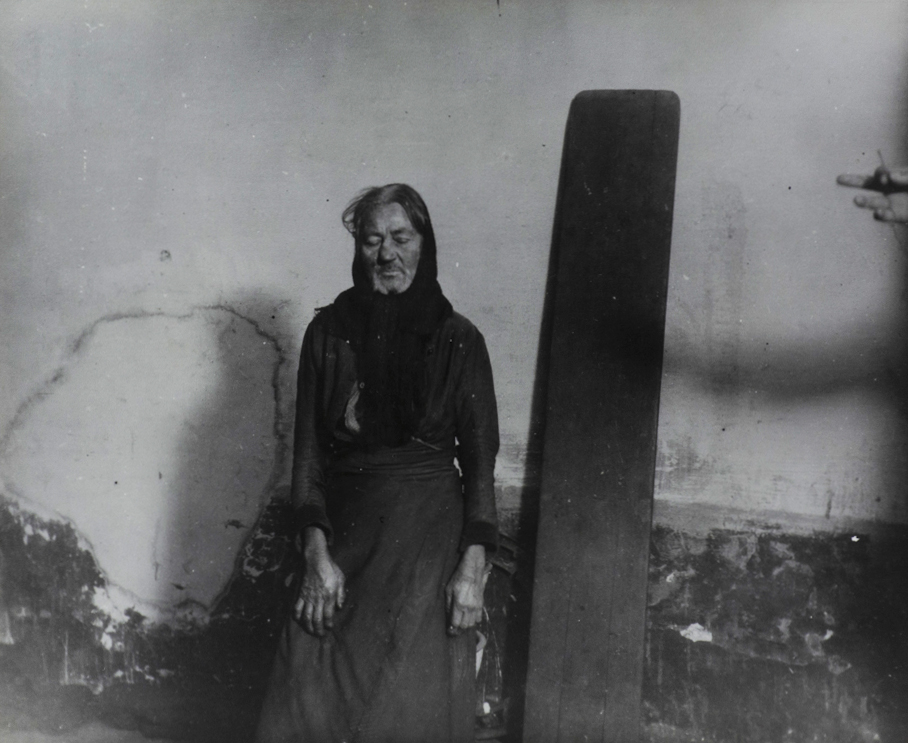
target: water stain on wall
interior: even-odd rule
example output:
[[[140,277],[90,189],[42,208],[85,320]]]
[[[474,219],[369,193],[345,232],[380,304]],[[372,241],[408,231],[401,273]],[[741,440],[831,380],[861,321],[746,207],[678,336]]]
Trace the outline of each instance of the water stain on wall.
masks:
[[[100,318],[75,339],[66,362],[19,409],[0,442],[5,493],[21,506],[70,524],[95,558],[106,579],[107,595],[98,602],[120,619],[130,607],[153,619],[200,619],[214,603],[233,573],[233,561],[250,528],[230,528],[230,524],[253,525],[282,475],[287,453],[281,410],[280,370],[286,359],[277,340],[254,321],[227,306],[198,307],[183,315],[156,313],[115,314]]]
[[[95,718],[152,733],[238,741],[248,737],[290,581],[285,558],[290,545],[284,478],[289,454],[286,389],[288,364],[276,331],[228,305],[196,307],[184,314],[120,313],[99,318],[76,337],[64,364],[22,404],[0,441],[4,478],[0,506],[0,720],[6,729],[38,727],[55,734]]]

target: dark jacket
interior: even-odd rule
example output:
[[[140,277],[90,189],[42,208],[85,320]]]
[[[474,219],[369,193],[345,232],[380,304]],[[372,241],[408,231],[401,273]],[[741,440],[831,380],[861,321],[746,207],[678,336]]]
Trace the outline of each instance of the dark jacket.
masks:
[[[494,550],[497,544],[497,518],[494,491],[494,464],[499,445],[497,410],[490,361],[483,337],[471,322],[455,312],[441,324],[426,348],[429,379],[426,413],[412,442],[404,446],[426,446],[431,450],[455,453],[462,477],[465,510],[461,547],[481,543]],[[317,524],[332,540],[332,529],[325,510],[331,466],[357,446],[344,424],[348,401],[357,387],[356,355],[349,342],[333,331],[333,304],[318,313],[306,330],[299,366],[291,497],[298,529]]]

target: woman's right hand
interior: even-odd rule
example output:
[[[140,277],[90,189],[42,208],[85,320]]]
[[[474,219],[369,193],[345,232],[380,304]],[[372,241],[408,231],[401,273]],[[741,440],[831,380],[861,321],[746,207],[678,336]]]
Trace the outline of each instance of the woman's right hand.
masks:
[[[303,534],[305,563],[305,570],[293,612],[294,619],[310,634],[320,637],[324,636],[326,630],[332,629],[335,611],[342,608],[345,597],[343,572],[331,558],[328,552],[325,534],[319,527],[306,527]]]

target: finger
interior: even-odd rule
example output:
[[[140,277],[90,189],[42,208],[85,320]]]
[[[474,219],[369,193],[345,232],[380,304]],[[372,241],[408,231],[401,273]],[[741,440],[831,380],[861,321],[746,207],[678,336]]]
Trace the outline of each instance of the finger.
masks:
[[[464,630],[471,628],[475,625],[474,613],[470,610],[465,610],[462,615],[459,625],[458,624],[459,629]]]
[[[888,197],[880,195],[859,195],[854,198],[854,203],[860,207],[874,209],[884,209],[889,208],[890,204]]]
[[[314,607],[311,601],[305,601],[302,613],[302,623],[305,630],[310,634],[315,634],[313,623],[313,615]]]
[[[451,620],[450,622],[451,626],[458,630],[465,628],[463,623],[464,619],[464,612],[456,603],[451,613]]]
[[[293,617],[298,623],[301,619],[303,610],[305,604],[304,600],[301,596],[294,606],[293,613]]]
[[[312,624],[316,635],[321,636],[324,634],[324,600],[321,598],[316,599],[314,608],[312,614]]]
[[[879,221],[886,222],[895,222],[900,221],[893,210],[888,207],[876,209],[874,212],[874,218]]]
[[[323,611],[323,623],[326,630],[329,630],[333,628],[333,619],[335,611],[336,602],[332,600],[324,602]]]
[[[903,167],[901,168],[897,168],[889,171],[889,179],[892,184],[898,186],[908,186],[908,168]]]
[[[876,177],[872,176],[853,174],[843,174],[838,176],[836,180],[839,185],[858,188],[872,189],[877,184]]]
[[[338,609],[344,608],[342,607],[346,599],[345,582],[343,574],[338,570],[339,576],[339,583],[336,596],[336,605]]]

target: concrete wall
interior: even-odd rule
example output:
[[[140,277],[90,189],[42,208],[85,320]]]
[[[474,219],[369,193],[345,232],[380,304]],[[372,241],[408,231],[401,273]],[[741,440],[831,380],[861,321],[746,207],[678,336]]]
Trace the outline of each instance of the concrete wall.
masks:
[[[3,493],[24,508],[70,524],[97,560],[109,591],[98,603],[115,614],[135,605],[150,617],[206,611],[225,587],[241,544],[267,500],[286,486],[297,348],[312,312],[347,287],[352,246],[338,219],[344,204],[361,186],[405,180],[424,193],[437,228],[441,284],[456,307],[478,324],[489,342],[499,397],[504,446],[498,471],[503,510],[511,520],[521,504],[542,303],[564,123],[569,102],[580,89],[671,88],[681,97],[682,115],[656,506],[700,506],[715,519],[797,518],[834,531],[853,518],[908,523],[904,374],[906,236],[857,212],[833,180],[840,171],[864,172],[905,159],[907,11],[901,2],[438,2],[97,1],[75,3],[26,0],[0,8],[0,314],[0,414]]]

